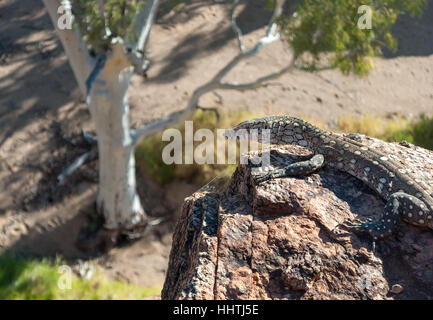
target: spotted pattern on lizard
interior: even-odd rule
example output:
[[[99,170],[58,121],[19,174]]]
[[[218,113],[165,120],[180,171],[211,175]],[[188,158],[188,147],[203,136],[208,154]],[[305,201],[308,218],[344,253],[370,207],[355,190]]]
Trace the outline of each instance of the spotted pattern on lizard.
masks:
[[[369,218],[362,220],[344,222],[342,225],[354,231],[366,231],[376,240],[393,234],[401,220],[417,226],[433,229],[433,194],[430,184],[425,179],[421,179],[413,175],[408,168],[393,159],[387,154],[360,142],[356,135],[343,136],[320,129],[302,119],[286,116],[271,116],[267,117],[254,119],[243,122],[227,132],[228,137],[237,134],[241,128],[247,130],[256,129],[270,129],[270,144],[289,144],[303,146],[312,151],[314,155],[310,160],[293,164],[281,169],[274,170],[254,178],[257,184],[272,179],[293,176],[306,175],[319,169],[325,164],[332,168],[346,172],[357,178],[374,190],[386,201],[383,216],[376,220]],[[261,142],[262,135],[250,135],[249,138],[255,137]]]

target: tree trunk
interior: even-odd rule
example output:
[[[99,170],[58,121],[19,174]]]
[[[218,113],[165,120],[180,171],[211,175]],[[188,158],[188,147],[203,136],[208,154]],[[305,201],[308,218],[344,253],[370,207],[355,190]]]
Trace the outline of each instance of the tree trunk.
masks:
[[[128,87],[134,69],[124,50],[123,40],[119,39],[113,42],[103,69],[90,84],[85,82],[98,60],[91,57],[83,38],[74,24],[72,29],[65,28],[59,29],[57,24],[62,15],[58,11],[60,4],[71,5],[69,0],[43,0],[51,19],[69,59],[73,71],[83,95],[87,96],[87,100],[98,139],[99,163],[99,189],[97,199],[98,212],[104,216],[105,220],[104,227],[109,230],[120,231],[142,226],[147,222],[147,216],[142,207],[136,188],[134,146],[129,123]],[[144,51],[159,1],[151,0],[145,6],[136,21],[136,28],[140,38],[139,44],[134,48],[140,52]],[[142,53],[137,56],[129,52],[134,62],[141,61]]]
[[[114,230],[130,229],[142,225],[146,222],[147,217],[142,207],[136,189],[134,147],[131,135],[129,122],[128,87],[134,69],[124,53],[122,43],[113,45],[113,50],[108,56],[104,67],[91,86],[89,105],[92,118],[98,138],[99,164],[99,189],[97,199],[98,212],[104,216],[105,220],[104,228]]]

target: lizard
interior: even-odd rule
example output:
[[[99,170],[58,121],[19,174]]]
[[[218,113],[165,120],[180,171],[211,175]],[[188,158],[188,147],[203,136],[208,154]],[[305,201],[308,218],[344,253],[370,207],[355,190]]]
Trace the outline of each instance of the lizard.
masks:
[[[269,129],[270,139],[269,143],[279,145],[297,145],[308,148],[313,154],[312,159],[291,164],[281,169],[272,170],[266,173],[253,176],[254,181],[259,184],[265,181],[279,178],[306,175],[321,169],[325,164],[356,177],[371,188],[376,191],[379,196],[386,201],[382,217],[378,219],[367,218],[363,219],[347,220],[339,225],[344,227],[354,232],[367,232],[373,239],[373,248],[378,239],[384,238],[393,234],[402,220],[413,225],[433,229],[433,193],[426,184],[409,173],[398,162],[391,159],[383,152],[373,149],[360,142],[359,135],[355,134],[346,136],[323,130],[299,118],[287,116],[270,116],[244,121],[226,132],[226,137],[230,139],[234,135],[238,136],[242,129],[248,132],[253,129],[259,130]],[[252,139],[262,142],[263,135],[258,134],[252,135],[248,134],[248,139]]]

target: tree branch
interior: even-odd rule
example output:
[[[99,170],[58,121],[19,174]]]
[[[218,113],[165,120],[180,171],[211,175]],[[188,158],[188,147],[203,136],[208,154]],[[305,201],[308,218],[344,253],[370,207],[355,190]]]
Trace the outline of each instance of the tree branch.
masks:
[[[136,71],[140,71],[143,75],[149,66],[149,61],[145,59],[145,49],[147,45],[150,34],[152,28],[159,4],[159,0],[147,0],[142,10],[135,16],[134,21],[134,28],[135,32],[138,36],[138,40],[136,41],[133,39],[127,39],[126,43],[127,55],[131,62],[134,66]]]
[[[283,11],[284,3],[285,5],[286,0],[275,0],[275,3],[273,15],[268,25],[275,24],[275,19],[281,15]]]
[[[108,25],[107,16],[106,12],[105,11],[105,0],[97,0],[99,12],[104,22],[105,32],[105,37],[107,38],[111,36],[111,31]]]
[[[135,19],[135,31],[139,36],[138,40],[134,49],[139,52],[144,52],[148,41],[151,30],[157,11],[159,4],[159,0],[146,0],[146,3],[140,13],[138,13]]]
[[[62,0],[61,3],[57,0],[42,0],[47,9],[55,29],[63,46],[74,74],[82,94],[86,97],[86,87],[85,83],[92,67],[93,60],[90,56],[83,39],[78,29],[73,24],[73,16],[71,11],[70,13],[71,25],[71,29],[66,28],[62,30],[58,26],[59,18],[67,12],[62,13],[59,9],[61,5],[71,8],[71,4],[69,0]]]
[[[80,156],[75,160],[74,160],[72,164],[65,169],[58,175],[57,180],[58,186],[62,185],[65,181],[67,177],[68,177],[80,167],[87,162],[93,160],[97,158],[98,154],[96,147],[91,150],[91,151],[87,152]]]
[[[218,89],[229,90],[240,90],[240,91],[258,88],[259,87],[265,82],[279,77],[283,74],[290,71],[295,68],[294,63],[294,58],[291,63],[287,66],[283,68],[276,72],[271,73],[265,76],[259,78],[255,81],[247,83],[220,83],[218,87]]]
[[[146,137],[166,129],[190,118],[191,118],[197,108],[200,97],[207,93],[216,89],[232,89],[243,90],[256,88],[265,81],[277,78],[294,67],[294,60],[286,67],[276,72],[260,78],[253,82],[244,84],[223,83],[222,80],[233,68],[246,58],[256,54],[265,46],[276,41],[280,38],[280,34],[274,21],[276,17],[280,16],[282,12],[282,7],[284,4],[285,0],[277,0],[275,6],[275,10],[267,29],[265,36],[260,39],[254,47],[247,51],[242,52],[236,56],[208,82],[195,90],[191,96],[185,109],[174,113],[164,118],[146,125],[139,129],[132,131],[132,140],[134,145],[138,144]]]
[[[242,54],[245,50],[245,48],[242,41],[243,34],[242,31],[238,25],[236,19],[235,11],[239,4],[239,0],[234,0],[233,2],[231,14],[231,20],[232,28],[236,34],[237,35],[238,45],[240,51]]]

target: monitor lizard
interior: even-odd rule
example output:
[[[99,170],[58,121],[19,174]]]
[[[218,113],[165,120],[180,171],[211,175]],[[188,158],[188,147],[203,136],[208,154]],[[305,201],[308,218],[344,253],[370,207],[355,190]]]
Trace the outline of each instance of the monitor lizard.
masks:
[[[401,220],[417,226],[433,229],[433,193],[427,182],[414,177],[397,162],[389,158],[385,153],[371,148],[359,141],[356,136],[344,136],[323,130],[301,119],[287,116],[270,116],[244,121],[226,132],[226,137],[239,136],[241,128],[247,130],[256,129],[261,130],[270,129],[270,143],[282,145],[292,144],[308,148],[315,155],[309,160],[291,164],[281,169],[277,169],[260,175],[252,176],[256,183],[261,183],[268,180],[284,177],[307,175],[320,169],[326,163],[339,170],[353,175],[378,193],[386,202],[382,218],[374,220],[370,217],[365,219],[359,219],[352,221],[345,221],[340,225],[352,231],[360,231],[369,233],[373,239],[373,244],[379,239],[393,234]],[[261,143],[262,135],[248,135],[249,140],[253,137]]]

